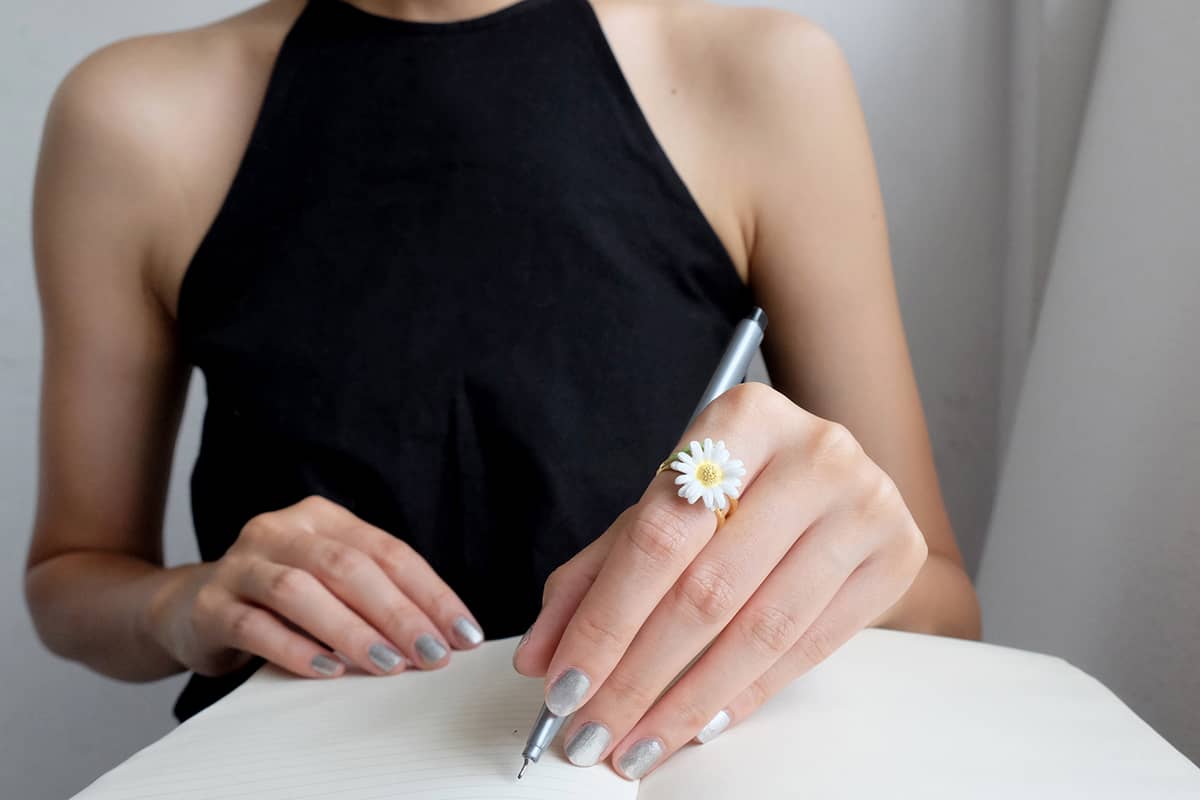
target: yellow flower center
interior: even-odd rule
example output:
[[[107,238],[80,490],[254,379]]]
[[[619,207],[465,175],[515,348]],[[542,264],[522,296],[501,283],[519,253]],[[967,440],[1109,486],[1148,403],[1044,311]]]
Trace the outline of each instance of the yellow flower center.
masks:
[[[718,485],[723,480],[723,472],[718,465],[710,461],[706,461],[699,464],[695,471],[695,476],[700,483],[707,488]]]

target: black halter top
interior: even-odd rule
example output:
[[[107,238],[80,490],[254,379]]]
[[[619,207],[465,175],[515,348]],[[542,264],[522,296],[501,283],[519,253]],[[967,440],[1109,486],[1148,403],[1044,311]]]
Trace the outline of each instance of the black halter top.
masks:
[[[646,123],[588,0],[525,0],[484,16],[450,23],[413,22],[378,16],[337,0],[310,0],[282,43],[251,138],[224,202],[189,265],[180,292],[178,322],[183,350],[204,375],[208,399],[200,449],[191,477],[192,513],[202,559],[219,559],[252,516],[319,494],[412,544],[461,596],[491,639],[521,633],[536,616],[546,575],[598,536],[638,498],[679,436],[736,323],[754,306],[750,290]],[[220,679],[193,675],[174,709],[182,720],[229,692],[262,663],[258,660]]]

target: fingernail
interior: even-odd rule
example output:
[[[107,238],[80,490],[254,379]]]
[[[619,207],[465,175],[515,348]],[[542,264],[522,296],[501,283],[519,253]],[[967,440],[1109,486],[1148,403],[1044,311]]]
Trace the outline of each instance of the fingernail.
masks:
[[[573,712],[579,705],[590,685],[590,680],[587,675],[580,670],[572,667],[561,674],[551,685],[548,691],[545,702],[548,709],[557,716],[564,716]]]
[[[447,653],[446,648],[435,638],[429,634],[423,634],[416,639],[415,644],[415,649],[422,660],[427,664],[432,664],[437,662],[444,658]]]
[[[311,666],[314,671],[323,676],[330,677],[338,674],[341,668],[341,662],[325,654],[319,654],[314,656],[311,662]]]
[[[531,625],[523,635],[514,649],[512,657],[512,665],[515,671],[517,668],[517,659],[522,647],[526,644],[530,637],[532,626]]]
[[[576,731],[564,746],[565,752],[570,762],[577,766],[585,767],[595,765],[610,741],[611,735],[607,727],[598,722],[589,722]]]
[[[662,755],[664,751],[663,744],[657,739],[642,739],[629,748],[619,760],[619,767],[624,774],[634,780],[641,778],[656,762]]]
[[[479,627],[466,617],[460,616],[454,623],[453,627],[455,631],[463,640],[468,642],[472,646],[480,644],[484,639],[483,633]]]
[[[370,659],[377,667],[385,672],[390,672],[396,668],[403,660],[402,656],[390,647],[382,643],[378,643],[371,646],[368,651],[368,655]]]
[[[727,711],[722,709],[715,715],[695,737],[696,741],[702,744],[710,741],[715,738],[727,728],[730,723],[731,718]]]

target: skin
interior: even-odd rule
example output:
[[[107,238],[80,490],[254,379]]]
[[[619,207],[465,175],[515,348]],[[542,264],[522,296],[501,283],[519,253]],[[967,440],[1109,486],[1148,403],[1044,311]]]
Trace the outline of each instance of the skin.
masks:
[[[570,667],[591,678],[563,741],[589,722],[603,724],[611,736],[599,756],[630,778],[621,758],[641,739],[661,742],[660,764],[724,708],[735,726],[775,692],[868,625],[972,638],[979,636],[979,612],[942,500],[896,297],[884,213],[866,129],[849,69],[834,40],[801,17],[773,10],[727,8],[691,0],[596,0],[594,5],[619,62],[653,130],[771,321],[763,352],[775,387],[745,383],[712,402],[678,444],[719,436],[746,466],[740,505],[717,534],[714,512],[677,497],[674,471],[659,475],[600,538],[550,576],[542,611],[513,658],[518,671],[553,682]],[[176,298],[185,267],[228,190],[251,130],[278,46],[302,3],[275,0],[204,28],[123,41],[90,56],[63,81],[48,113],[35,193],[34,240],[45,333],[38,506],[26,575],[27,598],[38,632],[50,650],[118,679],[150,680],[186,669],[219,675],[257,653],[302,676],[325,679],[345,673],[316,668],[335,652],[371,674],[445,666],[451,655],[427,662],[416,644],[421,635],[458,650],[475,646],[460,630],[472,614],[411,547],[324,499],[312,498],[249,521],[234,547],[217,563],[162,567],[162,515],[172,453],[189,376],[173,338]],[[507,4],[496,0],[358,1],[372,13],[436,22],[475,16]],[[406,659],[386,670],[370,654],[381,645]],[[662,695],[674,676],[710,643],[691,670]]]

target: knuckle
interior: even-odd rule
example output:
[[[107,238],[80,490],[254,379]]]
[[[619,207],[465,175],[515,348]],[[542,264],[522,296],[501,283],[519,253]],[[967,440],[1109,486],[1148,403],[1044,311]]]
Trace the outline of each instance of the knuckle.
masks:
[[[735,429],[746,426],[737,424],[747,422],[751,425],[763,418],[778,420],[787,410],[797,408],[786,396],[767,384],[757,381],[748,381],[728,389],[714,400],[701,412],[701,416],[712,414],[716,417],[713,421],[719,429]]]
[[[311,513],[319,513],[326,511],[334,505],[330,500],[318,494],[310,494],[295,505],[300,510]]]
[[[441,586],[433,590],[428,597],[429,606],[434,609],[447,609],[456,606],[458,602],[458,598],[454,591],[447,586]]]
[[[768,698],[770,693],[762,676],[752,681],[745,691],[745,695],[747,699],[749,712],[763,705]]]
[[[627,532],[629,542],[653,564],[670,563],[684,547],[688,538],[688,527],[686,519],[669,507],[662,505],[651,505],[636,515],[632,520]]]
[[[705,561],[688,570],[680,580],[677,596],[678,603],[699,622],[704,625],[713,625],[722,622],[733,612],[737,605],[737,595],[734,585],[732,571],[727,565],[714,561]]]
[[[626,637],[623,630],[617,625],[608,620],[599,619],[593,614],[579,614],[573,622],[575,633],[587,643],[599,651],[612,651],[623,652],[625,648]]]
[[[563,571],[564,567],[560,566],[552,571],[546,578],[543,589],[543,606],[550,602],[559,593],[566,578]]]
[[[822,420],[809,434],[809,451],[811,460],[818,463],[835,464],[844,464],[857,456],[861,449],[856,439],[845,425],[831,420]]]
[[[814,623],[799,639],[795,645],[801,657],[800,672],[802,673],[822,662],[836,649],[836,644],[829,632],[822,624]]]
[[[253,548],[261,544],[275,534],[278,530],[278,520],[275,512],[265,512],[257,515],[248,520],[243,527],[235,544],[240,544]]]
[[[320,574],[336,582],[346,582],[352,580],[362,567],[363,558],[359,552],[348,546],[335,543],[329,543],[323,546],[317,557],[317,563]]]
[[[210,622],[220,607],[221,601],[221,591],[216,587],[210,584],[205,584],[198,589],[188,613],[188,621],[194,629],[202,630],[209,626]]]
[[[749,416],[758,415],[776,403],[782,395],[767,384],[757,381],[748,381],[728,389],[720,398],[736,414]]]
[[[301,594],[309,589],[311,578],[306,572],[297,568],[285,567],[276,572],[268,581],[267,594],[270,599],[278,601],[284,601],[289,600]]]
[[[698,704],[691,699],[677,701],[673,713],[679,726],[693,735],[705,727],[713,717],[714,712]]]
[[[625,669],[618,668],[613,671],[605,682],[603,691],[609,693],[627,708],[642,709],[648,709],[657,699],[659,693]]]
[[[229,621],[228,632],[230,642],[239,649],[248,649],[252,644],[259,617],[263,612],[253,607],[247,606],[242,606],[232,613]]]
[[[887,472],[877,466],[873,466],[867,470],[864,480],[865,489],[860,506],[864,515],[869,517],[882,516],[892,514],[903,504],[899,488]]]
[[[799,637],[798,625],[794,617],[781,609],[771,606],[764,606],[754,610],[750,613],[745,627],[746,637],[753,647],[770,656],[777,658],[787,652],[796,642]]]
[[[407,542],[393,537],[386,547],[383,556],[383,565],[386,570],[395,574],[405,573],[415,558],[421,558]]]
[[[910,518],[902,536],[907,545],[907,551],[912,562],[914,571],[919,570],[927,560],[929,552],[928,543],[923,533],[914,521]]]
[[[381,620],[385,631],[394,631],[405,630],[413,616],[413,608],[410,604],[400,601],[395,601],[387,604],[383,611]]]

